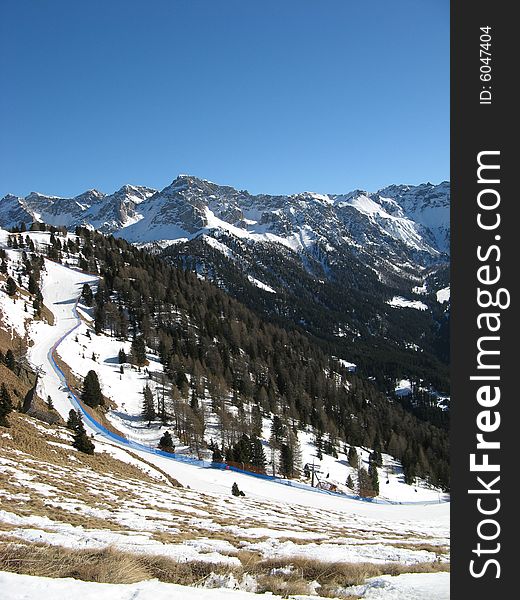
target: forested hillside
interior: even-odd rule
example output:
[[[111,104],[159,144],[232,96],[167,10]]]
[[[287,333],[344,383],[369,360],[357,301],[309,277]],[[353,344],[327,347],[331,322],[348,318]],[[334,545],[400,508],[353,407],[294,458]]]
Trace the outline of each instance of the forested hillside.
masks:
[[[164,368],[168,393],[163,396],[160,418],[172,423],[178,436],[193,439],[203,447],[208,417],[217,417],[222,434],[220,440],[215,440],[214,453],[232,460],[240,458],[239,442],[245,435],[254,448],[254,440],[261,434],[261,415],[275,414],[280,429],[272,434],[285,452],[297,452],[297,431],[308,425],[313,426],[319,451],[333,453],[347,445],[374,449],[376,461],[379,453],[386,452],[402,461],[407,482],[420,475],[447,489],[449,485],[447,422],[430,394],[416,394],[412,412],[404,407],[400,399],[382,393],[372,382],[353,373],[338,359],[326,354],[321,346],[300,331],[282,328],[261,318],[222,290],[191,272],[175,268],[159,258],[122,240],[104,236],[85,228],[77,228],[77,236],[60,236],[57,229],[46,252],[53,260],[75,257],[81,269],[101,276],[97,291],[85,286],[83,301],[92,305],[95,331],[107,333],[119,339],[133,339],[130,361],[146,369],[145,347],[156,353]],[[34,262],[28,241],[26,269],[30,277]],[[25,245],[23,234],[11,237],[10,244]],[[212,415],[207,415],[202,407],[209,396]],[[225,400],[230,397],[235,410],[225,409]]]

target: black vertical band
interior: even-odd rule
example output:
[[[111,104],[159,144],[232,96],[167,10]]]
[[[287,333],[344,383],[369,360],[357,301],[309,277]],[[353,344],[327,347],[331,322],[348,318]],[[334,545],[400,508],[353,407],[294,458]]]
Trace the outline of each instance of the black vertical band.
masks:
[[[453,0],[451,6],[451,180],[452,284],[451,307],[452,339],[452,599],[469,598],[473,600],[508,597],[517,571],[514,567],[518,523],[513,514],[518,504],[514,483],[518,478],[515,466],[517,462],[518,416],[519,393],[515,373],[520,371],[518,303],[512,288],[519,275],[520,242],[519,219],[520,192],[513,189],[520,168],[514,164],[519,152],[513,146],[518,129],[518,107],[514,109],[514,86],[518,71],[518,36],[510,2]],[[476,465],[498,465],[501,471],[470,470],[471,454]],[[500,449],[477,448],[479,432],[486,443],[500,442]],[[483,307],[491,296],[501,306]],[[500,388],[500,400],[494,407],[492,394],[497,394],[496,388]],[[501,288],[511,292],[511,305],[505,309],[507,295]],[[483,283],[478,280],[495,281],[498,267],[501,279],[495,283]],[[479,181],[479,161],[493,168],[481,168]],[[481,294],[479,305],[478,288],[491,294]],[[490,332],[489,327],[499,325],[498,331]],[[494,312],[496,317],[481,317]]]

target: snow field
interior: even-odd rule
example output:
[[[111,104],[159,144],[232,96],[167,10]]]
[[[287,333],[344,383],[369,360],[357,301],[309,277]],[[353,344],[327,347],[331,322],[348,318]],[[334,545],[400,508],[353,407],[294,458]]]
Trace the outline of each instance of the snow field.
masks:
[[[53,579],[0,572],[0,584],[3,600],[39,600],[43,595],[56,600],[67,600],[76,595],[85,600],[254,600],[259,595],[244,591],[237,591],[230,589],[211,589],[193,588],[154,581],[146,581],[135,584],[117,585],[78,581],[73,579]],[[449,600],[449,575],[444,573],[439,574],[418,574],[400,575],[396,577],[384,576],[372,579],[365,585],[343,590],[347,592],[355,590],[368,600]],[[317,596],[297,595],[298,600],[311,600]]]
[[[424,303],[420,301],[415,301],[409,300],[400,296],[394,296],[392,299],[386,302],[390,306],[397,308],[411,308],[423,311],[428,310],[428,306]]]

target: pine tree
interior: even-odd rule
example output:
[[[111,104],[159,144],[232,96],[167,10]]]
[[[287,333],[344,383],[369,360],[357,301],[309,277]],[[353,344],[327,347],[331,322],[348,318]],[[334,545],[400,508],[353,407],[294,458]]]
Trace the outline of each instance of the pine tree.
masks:
[[[94,329],[96,334],[99,335],[103,332],[105,325],[106,316],[105,312],[105,308],[103,304],[98,304],[95,309],[94,314]]]
[[[160,440],[158,445],[159,449],[163,450],[164,451],[174,453],[175,449],[175,446],[174,446],[172,437],[169,431],[165,431]]]
[[[7,349],[5,356],[5,363],[6,367],[12,371],[14,371],[15,367],[16,364],[14,355],[11,349]]]
[[[377,466],[375,462],[370,462],[369,465],[368,474],[371,480],[371,484],[374,495],[379,495],[379,480]]]
[[[36,280],[33,274],[30,274],[28,280],[28,290],[30,294],[35,294],[38,290],[38,285]]]
[[[12,411],[14,407],[10,393],[5,383],[2,383],[0,389],[0,426],[9,427],[9,423],[7,417]]]
[[[118,360],[120,364],[126,363],[127,361],[127,356],[125,351],[122,347],[119,351],[118,356]]]
[[[281,448],[280,457],[280,472],[284,477],[290,478],[294,476],[294,456],[292,448],[287,444],[282,444]]]
[[[217,445],[215,445],[213,449],[212,458],[212,462],[217,463],[223,463],[224,459],[222,453]]]
[[[87,434],[83,424],[83,422],[80,412],[71,410],[69,413],[69,418],[66,424],[73,430],[73,447],[84,453],[92,455],[94,452],[95,448],[94,444]]]
[[[95,371],[90,370],[84,379],[81,400],[87,405],[94,408],[104,404],[104,400],[102,394],[98,377]]]
[[[146,354],[146,350],[145,341],[143,336],[138,336],[132,340],[131,350],[132,362],[138,366],[145,366],[147,359]]]
[[[251,410],[251,432],[252,436],[257,437],[261,437],[262,433],[262,416],[260,408],[258,405],[254,404]]]
[[[67,422],[67,428],[73,431],[76,431],[79,421],[78,415],[79,413],[73,409],[69,410],[69,414]]]
[[[373,447],[373,451],[370,456],[369,460],[377,466],[381,467],[383,463],[382,459],[381,446],[379,435],[377,435],[374,441]]]
[[[271,429],[271,435],[270,442],[273,447],[279,448],[285,437],[285,427],[280,417],[275,415],[272,422]]]
[[[142,414],[144,419],[148,421],[148,425],[150,425],[152,420],[154,420],[156,416],[153,393],[150,387],[146,385],[143,390],[143,394],[144,398],[143,401],[143,407]]]
[[[250,451],[251,449],[250,441],[249,437],[245,433],[242,436],[233,448],[233,460],[238,463],[242,463],[243,465],[251,463]]]
[[[251,437],[250,440],[250,464],[261,472],[265,474],[266,459],[263,447],[261,440],[257,437]]]
[[[367,471],[363,466],[358,469],[358,492],[359,496],[364,497],[372,497],[376,495],[376,494],[373,488],[372,479]]]
[[[90,286],[87,282],[83,285],[82,292],[82,297],[84,301],[85,305],[90,307],[92,306],[94,301],[94,297]]]
[[[355,447],[351,446],[348,452],[348,461],[350,466],[354,468],[358,468],[359,464],[359,458]]]
[[[16,283],[13,278],[9,276],[7,279],[6,286],[6,292],[9,296],[14,297],[17,291],[17,287]]]

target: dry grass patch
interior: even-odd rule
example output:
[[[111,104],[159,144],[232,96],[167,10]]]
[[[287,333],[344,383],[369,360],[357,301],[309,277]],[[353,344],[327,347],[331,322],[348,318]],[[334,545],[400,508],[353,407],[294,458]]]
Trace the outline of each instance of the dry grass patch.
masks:
[[[14,413],[10,417],[12,426],[9,430],[10,437],[0,437],[0,451],[4,448],[23,452],[34,458],[46,461],[54,465],[61,465],[70,471],[71,467],[69,457],[72,453],[79,463],[74,466],[75,471],[81,466],[90,468],[94,472],[113,475],[116,479],[129,480],[136,480],[161,486],[161,482],[154,478],[144,471],[136,466],[119,460],[104,452],[96,452],[93,456],[78,452],[72,448],[49,445],[47,441],[52,441],[67,444],[67,441],[55,435],[56,430],[38,422],[39,430],[33,425],[34,421],[30,417]],[[46,432],[40,430],[45,426]],[[83,475],[80,479],[85,483]],[[68,430],[61,430],[69,434]]]
[[[425,551],[439,555],[447,555],[450,551],[450,547],[443,545],[438,545],[426,543],[393,543],[387,544],[397,548],[408,549],[416,551]]]
[[[349,586],[362,584],[369,578],[384,575],[397,575],[405,573],[430,573],[449,570],[448,565],[436,562],[405,565],[396,563],[384,564],[362,563],[321,563],[311,559],[263,560],[258,553],[241,551],[238,555],[242,566],[226,565],[199,561],[181,562],[162,556],[138,555],[112,548],[97,550],[79,550],[41,544],[13,543],[0,540],[0,569],[17,573],[53,577],[71,577],[82,580],[109,583],[130,583],[155,578],[168,583],[195,586],[201,586],[212,573],[219,575],[232,575],[239,580],[246,573],[255,577],[259,586],[259,592],[269,592],[287,597],[296,594],[309,594],[312,590],[311,582],[318,582],[321,586],[316,590],[320,597],[337,597],[341,590]],[[352,599],[358,596],[341,596]]]
[[[5,571],[36,576],[59,578],[69,577],[86,581],[109,583],[133,583],[151,578],[150,572],[139,562],[138,557],[112,549],[77,551],[55,546],[30,544],[32,545],[11,543],[0,545],[0,568]]]
[[[222,574],[239,573],[240,568],[236,569],[230,566],[203,562],[180,563],[166,557],[156,556],[137,555],[122,551],[112,547],[99,550],[79,550],[47,545],[0,542],[0,569],[21,574],[58,578],[70,577],[86,581],[121,584],[127,584],[156,578],[164,582],[186,585],[200,585],[211,573]]]
[[[128,449],[124,448],[125,452],[130,456],[136,459],[150,467],[152,469],[158,472],[165,477],[166,480],[174,487],[184,488],[184,486],[177,480],[159,467],[149,462]]]
[[[289,594],[308,593],[308,583],[316,581],[322,586],[316,592],[322,597],[337,597],[338,589],[363,584],[367,579],[383,575],[390,575],[394,576],[406,573],[432,573],[442,571],[449,571],[449,564],[437,561],[407,565],[399,563],[378,564],[374,563],[352,563],[322,562],[308,558],[257,559],[252,555],[243,555],[239,552],[238,557],[243,563],[244,570],[256,577],[263,592],[270,591],[281,594]],[[292,590],[300,590],[306,586],[306,592]]]
[[[16,407],[17,405],[22,406],[25,398],[31,387],[30,383],[23,378],[17,376],[14,372],[7,368],[4,364],[0,363],[0,382],[5,383],[12,396],[13,403]],[[0,347],[5,353],[6,347],[0,341]],[[9,423],[11,423],[11,414],[8,419]],[[1,329],[0,333],[5,333]]]

